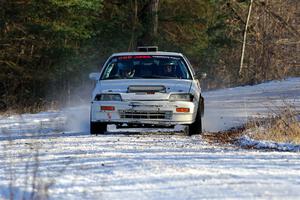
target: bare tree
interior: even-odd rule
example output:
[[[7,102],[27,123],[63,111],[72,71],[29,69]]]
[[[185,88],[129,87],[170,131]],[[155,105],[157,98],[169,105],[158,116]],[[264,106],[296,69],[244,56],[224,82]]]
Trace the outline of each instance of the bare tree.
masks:
[[[254,0],[251,0],[250,5],[249,3],[248,13],[247,20],[245,26],[243,41],[241,56],[240,64],[239,75],[241,76],[243,68],[243,64],[244,60],[245,49],[247,37],[247,31],[250,19],[252,9],[253,1]]]

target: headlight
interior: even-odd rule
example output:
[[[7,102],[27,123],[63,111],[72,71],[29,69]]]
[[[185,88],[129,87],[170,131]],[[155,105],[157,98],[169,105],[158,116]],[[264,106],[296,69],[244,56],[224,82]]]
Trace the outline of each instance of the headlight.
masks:
[[[169,101],[188,101],[192,102],[194,97],[192,94],[171,94],[169,98]]]
[[[121,95],[119,94],[97,94],[95,97],[95,101],[122,101]]]

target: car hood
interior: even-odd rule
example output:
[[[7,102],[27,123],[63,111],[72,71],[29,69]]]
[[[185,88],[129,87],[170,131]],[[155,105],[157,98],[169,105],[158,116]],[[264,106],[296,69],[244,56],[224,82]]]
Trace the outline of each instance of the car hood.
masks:
[[[119,93],[121,94],[123,99],[137,99],[135,100],[144,99],[148,99],[148,98],[152,100],[168,98],[169,94],[170,93],[175,92],[189,93],[191,88],[192,80],[169,79],[165,80],[157,79],[124,79],[120,80],[108,80],[100,81],[98,82],[94,91],[94,97],[96,94],[110,92],[115,93]],[[141,86],[147,88],[148,85],[148,87],[159,86],[163,86],[165,89],[165,93],[163,93],[152,95],[140,95],[142,94],[137,95],[134,93],[128,93],[128,88],[134,86]]]

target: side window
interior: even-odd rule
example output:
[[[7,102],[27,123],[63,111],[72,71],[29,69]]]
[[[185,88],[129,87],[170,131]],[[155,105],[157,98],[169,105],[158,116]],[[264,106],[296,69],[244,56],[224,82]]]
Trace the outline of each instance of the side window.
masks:
[[[114,67],[116,63],[113,62],[109,64],[106,68],[103,74],[103,79],[105,79],[109,78],[110,75],[112,70],[113,70]]]

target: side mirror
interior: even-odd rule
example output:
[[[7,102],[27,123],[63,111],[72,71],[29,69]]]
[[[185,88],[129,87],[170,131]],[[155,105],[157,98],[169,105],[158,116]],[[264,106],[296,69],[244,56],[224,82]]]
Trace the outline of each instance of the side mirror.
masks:
[[[207,77],[207,73],[196,73],[196,77],[195,75],[196,78],[201,80],[206,78]]]
[[[200,75],[201,79],[205,79],[207,77],[207,73],[201,73],[201,77]]]
[[[100,73],[90,73],[89,75],[89,79],[96,81],[98,81],[100,78]]]

